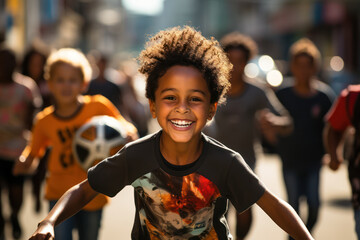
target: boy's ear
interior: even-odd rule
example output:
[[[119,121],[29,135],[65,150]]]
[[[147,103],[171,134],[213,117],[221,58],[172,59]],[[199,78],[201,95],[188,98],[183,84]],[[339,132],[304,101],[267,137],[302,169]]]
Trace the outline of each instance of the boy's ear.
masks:
[[[217,102],[210,104],[210,106],[208,120],[212,120],[212,119],[214,116],[216,112],[218,104],[218,102]]]
[[[155,102],[149,99],[149,102],[150,112],[152,116],[152,118],[156,118],[156,111]]]

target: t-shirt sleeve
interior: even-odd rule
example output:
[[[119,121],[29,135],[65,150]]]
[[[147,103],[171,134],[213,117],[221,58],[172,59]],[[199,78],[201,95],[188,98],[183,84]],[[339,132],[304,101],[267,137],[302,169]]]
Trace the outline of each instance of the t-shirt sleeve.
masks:
[[[121,149],[118,153],[110,157],[105,159],[94,166],[88,170],[88,180],[92,188],[96,191],[111,197],[113,197],[127,185],[128,174],[127,173],[126,150],[126,146]]]
[[[351,125],[351,124],[348,113],[347,112],[346,99],[348,95],[348,91],[344,90],[337,99],[332,107],[329,111],[325,118],[329,123],[335,130],[342,131],[346,129],[347,127]]]
[[[267,97],[265,87],[259,84],[257,84],[251,83],[253,84],[249,86],[252,88],[252,95],[256,95],[257,96],[253,98],[255,102],[257,110],[267,108],[269,108],[270,105],[269,100]]]
[[[246,163],[240,154],[236,154],[235,158],[229,168],[227,178],[228,197],[238,212],[242,212],[257,202],[260,197],[264,194],[265,188],[263,184],[254,173]]]
[[[44,154],[46,146],[48,145],[48,139],[45,133],[44,126],[46,125],[40,120],[39,119],[39,115],[41,114],[38,114],[35,119],[35,122],[32,129],[31,134],[30,140],[26,148],[23,152],[23,154],[26,153],[25,155],[29,154],[34,157],[40,157]]]

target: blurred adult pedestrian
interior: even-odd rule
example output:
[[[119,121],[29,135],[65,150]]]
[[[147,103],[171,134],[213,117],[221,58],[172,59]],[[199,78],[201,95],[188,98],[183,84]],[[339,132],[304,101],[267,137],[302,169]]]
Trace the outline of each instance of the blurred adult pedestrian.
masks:
[[[25,54],[23,60],[21,68],[23,74],[33,79],[38,85],[43,102],[42,109],[43,109],[51,105],[52,101],[51,94],[46,81],[44,77],[44,67],[47,59],[48,53],[47,49],[44,47],[39,47],[35,45],[28,50]],[[32,193],[34,198],[35,207],[34,208],[37,213],[39,213],[41,209],[42,204],[41,197],[41,190],[42,184],[45,178],[46,172],[46,168],[47,160],[49,153],[50,149],[47,149],[45,154],[40,161],[40,162],[35,174],[31,176],[32,189]]]
[[[244,69],[249,60],[257,54],[257,44],[249,37],[236,32],[223,36],[220,42],[228,57],[233,66],[232,74],[230,79],[231,87],[228,93],[226,103],[219,106],[213,122],[207,130],[207,133],[226,145],[228,147],[240,153],[252,170],[254,170],[256,159],[255,148],[259,140],[259,125],[270,142],[276,141],[276,134],[285,134],[292,130],[292,121],[284,107],[283,108],[271,90],[248,78],[244,74]],[[245,238],[250,229],[252,221],[252,215],[251,208],[238,215],[237,213],[236,230],[237,240]]]
[[[94,62],[93,67],[95,67],[95,71],[94,77],[90,82],[87,90],[84,95],[94,95],[99,94],[105,97],[109,100],[121,111],[122,115],[124,115],[122,108],[122,94],[121,90],[118,85],[113,82],[107,77],[106,72],[108,68],[108,64],[109,60],[106,55],[96,50],[90,52],[89,56],[89,60]]]
[[[129,121],[133,123],[138,130],[140,138],[146,135],[149,133],[148,124],[151,119],[151,115],[149,109],[147,100],[143,101],[139,95],[143,93],[138,88],[142,87],[145,91],[145,80],[142,75],[138,74],[136,62],[130,61],[125,61],[121,63],[119,71],[124,79],[121,85],[123,100],[123,105],[124,113],[126,113]],[[139,81],[143,81],[144,85],[137,84]]]
[[[355,129],[354,137],[348,161],[349,162],[348,167],[349,179],[352,191],[352,198],[351,198],[354,211],[355,225],[355,229],[358,239],[360,239],[360,85],[350,85],[342,91],[331,109],[326,116],[327,124],[324,130],[324,137],[325,145],[330,156],[330,161],[329,166],[333,171],[337,170],[342,162],[344,162],[343,150],[344,144],[344,139],[349,129]]]
[[[2,202],[2,196],[3,190],[7,189],[10,208],[10,222],[12,226],[12,235],[15,240],[21,238],[22,230],[18,217],[23,201],[23,190],[24,176],[13,176],[12,171],[15,161],[20,155],[26,145],[26,138],[28,131],[31,127],[33,118],[34,111],[41,106],[42,103],[40,94],[34,81],[31,79],[15,72],[16,64],[16,58],[14,53],[11,49],[2,48],[0,51],[0,204],[0,239],[5,239],[4,229],[6,220],[2,212],[3,205]]]
[[[49,88],[44,77],[44,68],[48,55],[48,50],[44,47],[32,46],[25,54],[21,66],[21,70],[22,74],[31,78],[36,82],[40,90],[41,95],[43,100],[43,109],[48,106],[52,105],[51,94]]]
[[[290,49],[290,65],[292,76],[289,80],[292,84],[280,88],[275,92],[278,98],[288,111],[293,119],[294,125],[294,130],[290,135],[279,137],[278,148],[278,152],[282,161],[282,170],[288,198],[290,204],[298,213],[301,196],[305,196],[307,201],[308,210],[306,225],[311,232],[317,222],[320,205],[319,186],[321,164],[325,152],[323,144],[322,133],[324,126],[324,117],[330,108],[335,97],[334,93],[329,86],[321,82],[317,79],[316,75],[320,66],[321,55],[318,49],[312,41],[306,38],[302,38],[294,43]]]

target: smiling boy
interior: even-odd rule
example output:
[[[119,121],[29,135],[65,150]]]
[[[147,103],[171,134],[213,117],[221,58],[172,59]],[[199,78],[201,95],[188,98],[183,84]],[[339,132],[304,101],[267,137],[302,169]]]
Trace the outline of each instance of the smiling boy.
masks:
[[[41,223],[31,239],[52,239],[54,226],[81,209],[86,203],[100,193],[113,197],[127,185],[132,185],[135,190],[136,213],[131,239],[232,239],[225,216],[228,198],[240,213],[255,203],[256,203],[281,227],[297,239],[313,239],[301,221],[290,206],[270,193],[246,164],[240,155],[216,141],[201,132],[207,121],[214,116],[218,103],[224,101],[224,95],[229,87],[228,77],[232,67],[217,41],[204,38],[200,33],[190,27],[180,28],[176,27],[159,33],[149,40],[147,47],[140,55],[140,70],[147,78],[146,95],[149,100],[152,115],[159,123],[162,130],[128,144],[115,155],[103,161],[88,171],[88,179],[70,189]]]

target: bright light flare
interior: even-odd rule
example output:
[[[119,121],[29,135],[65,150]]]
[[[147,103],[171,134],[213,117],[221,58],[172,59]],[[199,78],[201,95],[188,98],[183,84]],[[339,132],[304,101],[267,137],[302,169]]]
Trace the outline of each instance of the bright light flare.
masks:
[[[264,55],[259,58],[259,65],[261,69],[265,72],[267,72],[274,68],[275,64],[274,65],[274,61],[270,56],[266,55]]]
[[[283,76],[280,71],[276,70],[272,70],[266,74],[266,80],[270,85],[274,87],[278,87],[283,81]]]
[[[333,56],[330,61],[330,66],[332,70],[338,72],[342,71],[344,67],[344,63],[343,59],[339,56]]]
[[[165,0],[122,0],[122,2],[124,6],[127,10],[136,14],[146,15],[153,16],[159,15],[163,10],[164,6],[163,7],[164,1]]]
[[[249,63],[245,66],[244,73],[245,75],[250,78],[254,78],[258,76],[259,74],[259,70],[258,66],[254,63]]]

